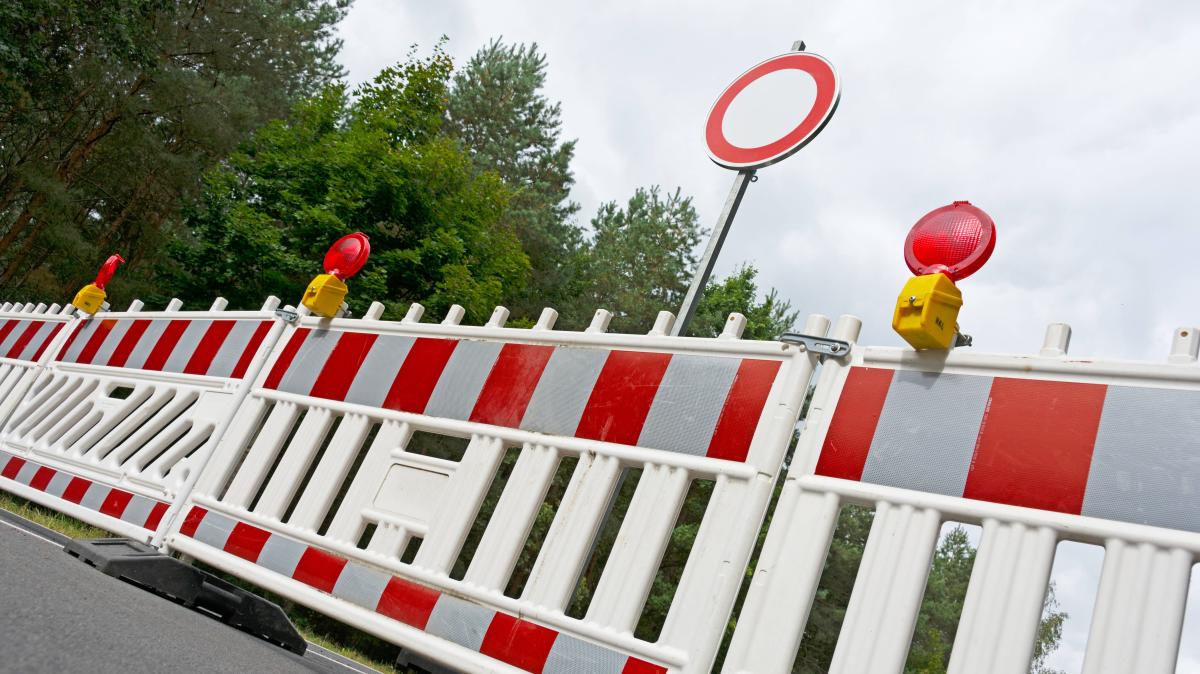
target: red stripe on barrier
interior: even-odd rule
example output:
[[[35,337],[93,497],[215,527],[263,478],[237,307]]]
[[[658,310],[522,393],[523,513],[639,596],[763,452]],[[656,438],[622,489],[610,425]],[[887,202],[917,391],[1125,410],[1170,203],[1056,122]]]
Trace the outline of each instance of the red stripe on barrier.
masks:
[[[142,336],[151,324],[151,320],[139,319],[133,321],[114,350],[107,364],[112,367],[123,367]]]
[[[451,355],[458,344],[457,340],[421,337],[415,340],[408,353],[383,403],[384,408],[405,412],[422,413]]]
[[[235,320],[213,320],[209,327],[197,345],[193,354],[184,367],[184,374],[206,375],[213,360],[230,332],[237,325]]]
[[[656,665],[634,657],[630,657],[622,670],[622,674],[666,674],[667,668],[662,666]]]
[[[64,343],[58,354],[59,357],[65,356],[75,340],[76,340],[83,330],[87,323],[86,321],[80,321],[75,326],[75,327]]]
[[[53,327],[50,333],[41,344],[33,355],[32,360],[36,361],[40,359],[47,348],[53,341],[65,324],[59,323]]]
[[[381,596],[376,608],[376,612],[424,631],[440,594],[436,591],[396,577],[391,577]]]
[[[179,532],[182,536],[193,537],[208,512],[207,509],[197,506],[193,506],[186,517],[181,527]]]
[[[62,498],[70,503],[80,504],[92,484],[89,480],[74,476],[64,491]]]
[[[103,514],[119,519],[123,514],[125,509],[132,498],[132,494],[115,488],[110,490],[99,510]]]
[[[967,498],[1074,514],[1080,513],[1107,387],[1099,384],[1002,378],[996,377],[993,382],[963,494]]]
[[[181,337],[186,330],[190,322],[186,320],[171,320],[160,336],[154,348],[150,353],[141,369],[161,371]]]
[[[29,485],[31,487],[39,491],[45,491],[47,487],[57,471],[56,470],[43,466],[38,468]]]
[[[168,509],[168,504],[161,502],[156,502],[142,526],[148,530],[155,531],[161,522],[162,518],[166,513]]]
[[[18,457],[12,457],[8,462],[2,471],[0,471],[0,476],[14,481],[17,475],[26,462],[25,460]]]
[[[504,344],[486,380],[469,420],[474,422],[513,427],[519,426],[539,380],[555,347],[521,344]]]
[[[346,560],[310,546],[306,548],[293,573],[292,578],[324,592],[331,593],[343,568],[347,564]]]
[[[324,364],[308,395],[341,402],[345,397],[359,370],[377,338],[376,334],[356,332],[343,332]]]
[[[764,410],[764,406],[781,364],[777,361],[743,359],[732,383],[706,453],[708,457],[742,462],[746,460],[754,433]]]
[[[106,339],[117,322],[115,319],[107,319],[101,321],[96,327],[88,341],[79,354],[75,361],[78,364],[90,364],[92,360]]]
[[[271,534],[267,531],[238,521],[228,537],[224,547],[224,551],[255,563]]]
[[[42,321],[33,321],[24,330],[10,349],[7,355],[8,358],[18,358],[35,334],[41,329],[44,324]]]
[[[843,388],[821,451],[815,472],[820,475],[851,480],[860,480],[885,400],[894,375],[894,370],[862,367],[852,367]]]
[[[275,362],[272,369],[264,383],[264,387],[270,389],[277,389],[281,381],[303,343],[311,331],[309,328],[299,328],[293,334],[291,338]]]
[[[0,342],[2,342],[6,339],[8,335],[20,321],[20,319],[10,319],[5,321],[0,327]]]
[[[245,375],[248,368],[263,341],[271,326],[271,321],[262,321],[253,333],[242,354],[231,374],[231,378],[240,379]]]
[[[625,351],[611,351],[594,386],[575,433],[577,437],[635,445],[670,360],[671,354]]]
[[[481,654],[501,661],[530,672],[541,672],[557,636],[557,632],[533,623],[502,613],[497,612],[494,616],[485,634],[479,649]]]

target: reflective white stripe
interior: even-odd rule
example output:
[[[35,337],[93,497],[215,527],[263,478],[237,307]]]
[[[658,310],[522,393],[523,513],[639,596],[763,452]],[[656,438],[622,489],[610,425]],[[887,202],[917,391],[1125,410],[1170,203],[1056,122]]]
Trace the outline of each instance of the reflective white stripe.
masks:
[[[107,365],[113,354],[116,348],[132,324],[132,321],[126,320],[116,321],[104,340],[104,341],[90,362],[95,365]]]
[[[535,389],[520,425],[521,429],[568,436],[574,435],[593,388],[609,354],[607,350],[573,348],[557,348],[551,355]]]
[[[444,594],[438,598],[426,627],[426,631],[431,634],[453,642],[473,651],[478,651],[488,628],[495,614],[494,610]]]
[[[170,372],[182,373],[189,361],[195,353],[198,345],[212,324],[212,320],[191,320],[175,345],[169,357],[162,367],[163,371]]]
[[[207,371],[208,376],[230,377],[249,346],[251,338],[264,322],[256,320],[237,320],[219,347]]]
[[[720,358],[686,355],[673,355],[660,383],[639,437],[637,445],[700,456],[706,455],[718,420],[741,362],[740,358]]]
[[[38,330],[17,357],[22,360],[32,360],[38,351],[46,341],[57,326],[63,324],[52,322],[44,322]]]
[[[410,349],[415,341],[413,337],[403,336],[380,335],[376,339],[358,371],[345,397],[346,402],[378,407],[382,406]]]
[[[152,320],[140,337],[137,343],[132,350],[125,364],[125,368],[142,368],[165,331],[170,321],[165,319]]]
[[[458,343],[446,364],[425,408],[425,415],[462,420],[468,419],[477,402],[482,389],[503,345],[499,342],[462,341]]]

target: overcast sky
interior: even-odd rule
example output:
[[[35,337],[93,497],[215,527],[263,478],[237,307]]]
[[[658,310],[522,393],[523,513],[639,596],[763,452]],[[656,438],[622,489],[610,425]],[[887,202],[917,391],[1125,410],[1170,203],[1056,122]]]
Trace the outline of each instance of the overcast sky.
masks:
[[[800,40],[833,62],[842,80],[841,106],[822,135],[790,160],[762,170],[747,195],[717,269],[718,274],[750,261],[760,268],[763,286],[775,287],[805,313],[854,314],[864,319],[863,342],[899,345],[889,326],[893,302],[907,276],[901,248],[908,229],[923,213],[962,198],[986,210],[997,223],[998,241],[991,263],[961,285],[966,302],[959,322],[981,351],[1036,352],[1047,323],[1061,320],[1074,326],[1073,355],[1163,360],[1175,326],[1200,324],[1197,211],[1200,139],[1200,3],[1173,3],[1171,7],[1097,2],[789,2],[397,2],[358,0],[342,27],[344,63],[354,83],[401,59],[414,42],[426,53],[443,33],[458,64],[494,36],[539,44],[550,59],[546,95],[562,103],[565,136],[577,139],[574,193],[584,224],[603,200],[625,201],[637,186],[657,184],[692,195],[705,226],[711,226],[735,175],[707,160],[701,128],[712,101],[742,71]],[[1059,593],[1075,614],[1099,568],[1071,571]],[[1082,646],[1082,635],[1070,632],[1058,663],[1070,668]],[[1190,654],[1181,671],[1200,671],[1200,655]],[[1196,650],[1196,627],[1190,622],[1185,647]]]

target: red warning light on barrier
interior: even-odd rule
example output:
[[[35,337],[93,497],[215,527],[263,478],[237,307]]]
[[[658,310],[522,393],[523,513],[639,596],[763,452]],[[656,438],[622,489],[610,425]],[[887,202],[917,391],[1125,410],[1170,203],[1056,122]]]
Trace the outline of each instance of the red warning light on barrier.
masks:
[[[325,256],[323,264],[325,271],[343,281],[353,276],[359,272],[368,260],[370,253],[370,246],[368,237],[361,231],[344,236],[334,243]]]
[[[103,263],[98,272],[93,285],[102,290],[104,289],[115,273],[118,265],[125,263],[125,259],[119,254],[113,254]]]
[[[995,247],[996,237],[994,221],[985,212],[966,201],[956,201],[951,204],[931,211],[921,218],[911,229],[905,243],[905,259],[908,266],[915,275],[942,273],[954,281],[963,279],[978,271],[990,257]]]

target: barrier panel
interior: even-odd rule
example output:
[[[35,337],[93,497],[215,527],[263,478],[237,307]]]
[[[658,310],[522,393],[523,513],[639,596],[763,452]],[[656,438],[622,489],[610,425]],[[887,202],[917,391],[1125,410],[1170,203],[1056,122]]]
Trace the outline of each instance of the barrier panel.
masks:
[[[1052,325],[1041,356],[1003,356],[959,350],[938,353],[856,346],[847,362],[827,361],[818,379],[807,422],[783,488],[723,670],[727,672],[786,672],[792,669],[842,504],[873,506],[874,517],[829,671],[885,673],[903,671],[941,524],[946,521],[982,524],[982,535],[949,662],[949,672],[1028,672],[1057,543],[1068,539],[1104,546],[1105,560],[1084,661],[1084,672],[1171,672],[1175,668],[1191,567],[1200,548],[1200,413],[1200,380],[1193,330],[1178,330],[1172,364],[1079,360],[1065,357],[1069,327]]]
[[[211,311],[181,312],[177,301],[163,312],[143,312],[139,301],[127,312],[103,312],[91,318],[74,320],[68,329],[59,331],[65,316],[57,317],[56,327],[41,328],[36,334],[60,332],[62,339],[46,339],[40,370],[26,373],[24,397],[0,429],[0,488],[121,535],[149,542],[166,519],[171,503],[187,492],[248,389],[249,384],[284,327],[272,312],[279,300],[272,298],[261,311],[223,311],[224,300],[218,300]],[[23,355],[35,350],[32,338],[23,348]],[[27,334],[36,323],[28,320]]]
[[[72,321],[70,305],[61,310],[57,304],[47,307],[43,304],[18,304],[6,303],[0,306],[0,425],[5,421],[19,402],[23,399],[34,379],[39,365],[44,363],[57,349],[57,343],[63,339],[63,328]]]
[[[548,310],[534,329],[505,329],[503,308],[483,327],[459,326],[463,310],[456,306],[442,324],[421,324],[418,304],[401,323],[372,320],[383,307],[377,304],[364,320],[302,318],[282,336],[166,541],[170,547],[458,670],[482,672],[707,672],[711,668],[814,369],[816,356],[795,345],[739,340],[745,318],[733,315],[722,339],[665,338],[671,316],[664,312],[651,335],[607,334],[608,313],[600,311],[588,332],[553,332],[554,312]],[[659,638],[638,639],[634,632],[692,483],[711,481],[711,492]],[[640,468],[640,477],[582,618],[565,614],[625,474]],[[535,519],[553,517],[520,592],[509,585],[520,556],[534,549]],[[550,495],[556,474],[575,462],[557,508]],[[814,315],[805,331],[824,335],[829,320]],[[457,440],[462,456],[436,450]]]

